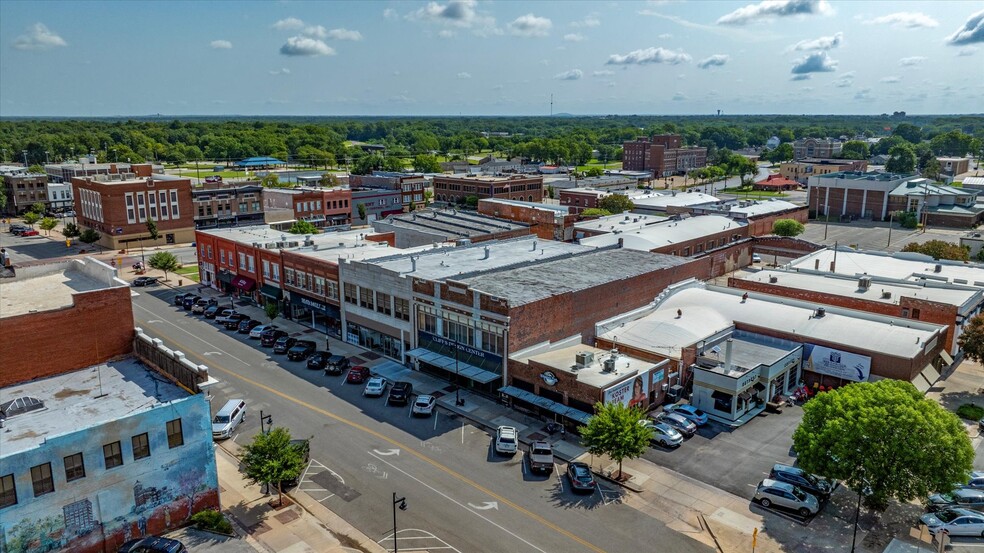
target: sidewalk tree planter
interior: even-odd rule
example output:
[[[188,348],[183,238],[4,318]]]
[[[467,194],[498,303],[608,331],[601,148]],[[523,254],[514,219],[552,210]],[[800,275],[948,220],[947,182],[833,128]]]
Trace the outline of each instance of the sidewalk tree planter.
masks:
[[[164,272],[165,280],[166,281],[168,272],[173,272],[181,266],[178,260],[172,253],[166,251],[162,251],[156,253],[149,258],[148,265],[153,268]]]
[[[622,482],[622,460],[640,457],[648,449],[652,436],[652,429],[638,423],[645,417],[645,413],[638,407],[629,407],[619,403],[600,403],[595,404],[595,413],[586,426],[580,427],[581,441],[591,454],[608,456],[618,463],[618,472],[610,477]]]
[[[278,493],[278,505],[283,506],[283,495],[280,483],[298,478],[303,470],[305,465],[303,454],[298,448],[291,446],[291,435],[289,431],[281,426],[273,429],[268,433],[260,433],[255,436],[252,443],[244,446],[244,454],[241,459],[242,470],[251,484],[264,483],[276,485]]]

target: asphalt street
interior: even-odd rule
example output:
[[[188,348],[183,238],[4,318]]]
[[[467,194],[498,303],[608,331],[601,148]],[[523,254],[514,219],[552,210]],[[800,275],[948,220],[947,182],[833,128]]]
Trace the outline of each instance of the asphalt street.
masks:
[[[133,300],[135,324],[198,362],[210,366],[210,374],[222,382],[212,389],[216,408],[232,397],[246,399],[250,411],[246,421],[233,440],[245,445],[259,429],[259,411],[272,416],[274,425],[288,427],[295,437],[312,437],[311,464],[298,487],[320,501],[381,544],[392,549],[393,517],[392,492],[407,499],[408,510],[396,512],[400,550],[416,547],[447,548],[452,551],[524,551],[557,552],[648,551],[658,542],[661,550],[680,552],[710,551],[707,547],[665,527],[662,523],[621,502],[622,490],[606,487],[587,497],[573,494],[560,466],[548,477],[530,475],[522,453],[510,458],[493,454],[489,434],[443,411],[426,418],[410,418],[408,407],[388,407],[383,398],[363,398],[361,385],[347,385],[341,376],[326,376],[320,371],[308,371],[303,362],[290,362],[242,335],[219,328],[171,305],[174,289],[143,290]],[[324,335],[313,333],[308,336],[321,342]]]

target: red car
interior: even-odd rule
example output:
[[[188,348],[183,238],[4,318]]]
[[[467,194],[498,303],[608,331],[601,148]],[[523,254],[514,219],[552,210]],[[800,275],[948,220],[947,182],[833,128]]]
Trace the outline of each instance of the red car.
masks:
[[[32,236],[38,236],[39,232],[38,231],[34,229],[29,229],[18,234],[23,237]]]
[[[364,366],[356,366],[349,370],[346,378],[346,382],[352,384],[360,384],[369,378],[370,374],[369,368]]]

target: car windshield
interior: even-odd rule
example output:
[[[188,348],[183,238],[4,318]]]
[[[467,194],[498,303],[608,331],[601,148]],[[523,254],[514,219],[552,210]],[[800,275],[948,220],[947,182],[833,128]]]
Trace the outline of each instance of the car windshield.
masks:
[[[213,421],[213,423],[219,424],[223,424],[228,423],[230,419],[229,418],[228,416],[216,415]]]
[[[942,502],[946,502],[949,503],[954,501],[954,496],[951,494],[940,494],[939,497]]]
[[[792,493],[796,499],[800,500],[801,501],[805,501],[807,498],[807,494],[798,488],[794,487],[793,489],[792,487]]]
[[[584,467],[578,466],[574,466],[574,472],[577,478],[586,480],[590,478],[590,472]]]
[[[501,442],[510,444],[515,442],[514,438],[506,436],[501,436],[500,439]]]
[[[549,449],[539,447],[535,447],[530,451],[535,455],[551,455],[552,451]]]
[[[950,522],[960,516],[957,512],[945,510],[935,514],[936,518],[943,522]]]

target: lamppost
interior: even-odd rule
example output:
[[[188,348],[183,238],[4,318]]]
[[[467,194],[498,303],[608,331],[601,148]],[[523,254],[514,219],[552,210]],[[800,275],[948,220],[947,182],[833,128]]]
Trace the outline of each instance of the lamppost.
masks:
[[[862,497],[862,494],[867,495],[871,494],[870,484],[862,475],[861,482],[862,487],[858,491],[858,497],[852,542],[851,553],[856,553],[856,540],[859,524],[860,509]]]
[[[465,402],[461,399],[459,394],[460,382],[460,377],[458,359],[458,349],[459,348],[455,347],[455,372],[456,376],[455,381],[455,392],[456,396],[455,403],[456,406],[462,406]]]
[[[407,509],[406,497],[397,497],[396,492],[393,492],[393,552],[398,553],[397,530],[397,506],[402,511],[406,511]]]
[[[261,409],[260,414],[261,433],[268,433],[272,428],[272,415],[268,414],[264,416],[264,413]],[[264,429],[264,421],[266,424],[266,429]]]
[[[112,148],[112,150],[114,153],[114,163],[118,162],[118,155],[117,148]]]
[[[28,165],[28,160],[27,156],[28,152],[26,149],[22,151],[22,152],[24,160],[24,163],[25,169]]]

